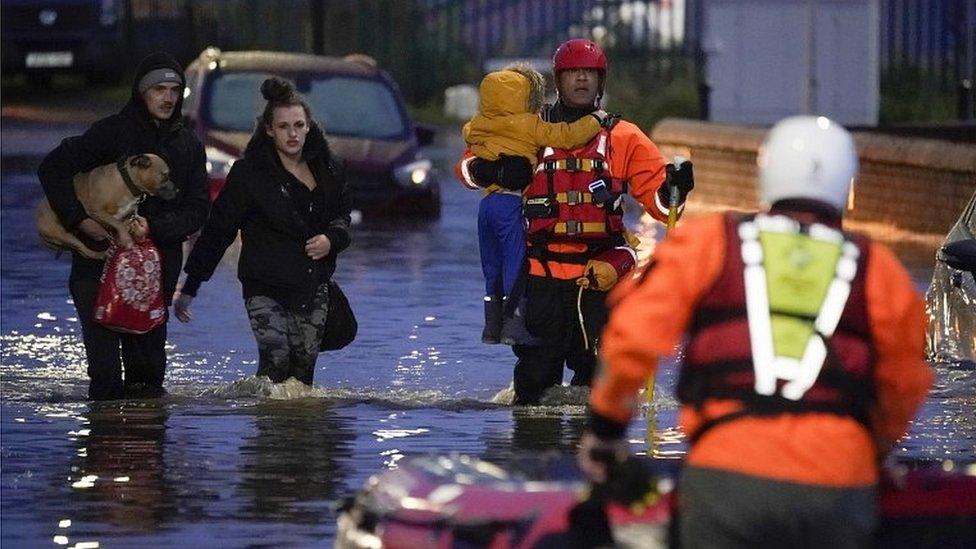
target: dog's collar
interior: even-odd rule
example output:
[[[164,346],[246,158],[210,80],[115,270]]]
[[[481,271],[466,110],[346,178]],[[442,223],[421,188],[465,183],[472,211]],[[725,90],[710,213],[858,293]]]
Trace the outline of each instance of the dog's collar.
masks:
[[[140,203],[145,199],[148,193],[144,192],[135,185],[128,171],[126,163],[127,158],[123,157],[117,161],[116,166],[127,188],[132,195],[137,198]]]

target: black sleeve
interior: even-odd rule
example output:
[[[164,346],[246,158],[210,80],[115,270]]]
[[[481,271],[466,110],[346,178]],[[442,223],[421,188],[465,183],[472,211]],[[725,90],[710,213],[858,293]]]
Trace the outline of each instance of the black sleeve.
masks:
[[[215,201],[209,217],[186,262],[184,270],[188,275],[180,292],[193,296],[202,282],[210,279],[226,250],[236,237],[250,206],[250,196],[245,182],[239,169],[240,164],[235,164],[228,175],[225,186]]]
[[[492,184],[497,184],[505,189],[519,191],[525,188],[531,181],[533,175],[532,166],[525,158],[518,156],[500,155],[497,160],[488,160],[476,157],[470,164],[470,172],[476,184],[482,187],[486,187]]]
[[[96,122],[83,135],[66,138],[44,158],[38,169],[37,175],[50,205],[64,226],[71,229],[86,218],[87,213],[73,190],[73,176],[117,160],[120,154],[117,149],[119,140],[117,124],[113,123],[113,116]]]
[[[473,182],[480,187],[485,188],[496,183],[497,175],[498,172],[494,162],[486,159],[476,157],[471,160],[468,168]]]
[[[193,147],[186,185],[181,190],[182,195],[180,207],[176,210],[166,211],[147,217],[151,238],[157,243],[162,245],[182,242],[188,236],[197,231],[206,220],[210,206],[205,152],[202,144],[194,139]]]
[[[334,216],[327,221],[326,227],[323,232],[329,239],[331,243],[330,255],[336,255],[347,248],[351,242],[351,238],[349,230],[351,222],[351,200],[346,183],[345,170],[333,163],[330,167],[338,189],[338,208],[333,210]]]

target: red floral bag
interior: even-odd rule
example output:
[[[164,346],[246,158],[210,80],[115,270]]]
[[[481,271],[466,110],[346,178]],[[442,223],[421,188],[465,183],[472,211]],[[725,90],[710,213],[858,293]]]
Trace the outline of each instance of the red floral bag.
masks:
[[[94,312],[95,321],[112,330],[127,333],[144,334],[165,323],[167,319],[167,309],[163,301],[161,275],[161,258],[158,250],[148,237],[140,243],[134,243],[130,249],[111,248],[102,275]]]

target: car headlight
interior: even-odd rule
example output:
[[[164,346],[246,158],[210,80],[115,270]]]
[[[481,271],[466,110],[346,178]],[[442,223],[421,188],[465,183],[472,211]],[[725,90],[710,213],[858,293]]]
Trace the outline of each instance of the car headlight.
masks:
[[[428,160],[424,159],[414,161],[394,169],[393,174],[396,181],[401,185],[407,187],[425,187],[428,183],[432,169],[432,163]]]
[[[231,168],[237,159],[234,157],[214,147],[206,147],[205,151],[206,155],[206,168],[209,177],[213,179],[226,179]]]

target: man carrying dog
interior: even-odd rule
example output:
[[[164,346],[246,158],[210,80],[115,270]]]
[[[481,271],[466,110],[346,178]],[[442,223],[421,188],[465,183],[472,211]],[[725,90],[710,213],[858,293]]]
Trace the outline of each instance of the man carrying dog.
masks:
[[[180,114],[186,77],[179,63],[168,53],[149,54],[138,66],[130,100],[120,112],[95,122],[83,135],[67,138],[44,159],[38,171],[38,176],[48,200],[62,224],[93,249],[105,249],[111,236],[105,227],[89,217],[75,193],[72,182],[75,175],[135,154],[153,153],[162,157],[168,165],[170,177],[178,192],[176,198],[168,200],[150,196],[139,206],[139,216],[132,221],[132,234],[148,234],[161,253],[164,298],[168,306],[175,288],[182,262],[182,242],[200,228],[207,217],[209,206],[204,148],[191,129],[183,127]],[[164,394],[166,324],[143,335],[120,334],[93,322],[93,310],[105,261],[92,260],[73,254],[69,286],[82,328],[90,378],[89,399],[106,400],[128,397],[154,397]]]

